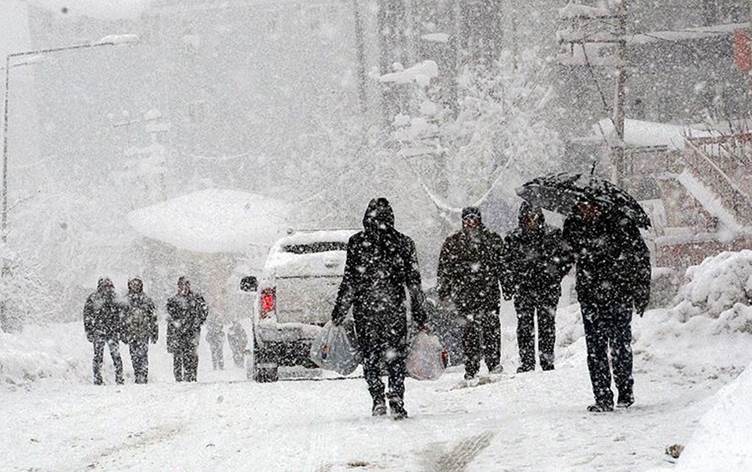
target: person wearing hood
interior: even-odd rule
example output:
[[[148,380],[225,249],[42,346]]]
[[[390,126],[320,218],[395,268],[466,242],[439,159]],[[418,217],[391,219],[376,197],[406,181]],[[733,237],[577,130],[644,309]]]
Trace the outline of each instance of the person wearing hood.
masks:
[[[370,201],[363,220],[364,230],[353,235],[348,242],[344,275],[332,314],[332,322],[339,326],[352,308],[359,345],[364,361],[364,376],[373,401],[372,413],[375,417],[387,414],[384,385],[381,379],[382,366],[386,368],[389,382],[388,401],[393,419],[402,419],[408,417],[404,405],[404,379],[406,374],[405,363],[408,346],[407,338],[408,328],[405,300],[407,291],[410,297],[412,319],[420,330],[425,329],[426,318],[423,307],[424,299],[415,245],[412,239],[394,229],[394,215],[390,204],[386,198],[377,198]]]
[[[650,301],[651,270],[650,253],[636,224],[619,211],[596,201],[582,199],[564,222],[563,239],[568,248],[572,263],[576,264],[576,289],[581,308],[588,355],[587,360],[595,402],[587,408],[591,412],[608,412],[614,409],[614,396],[611,387],[612,376],[618,391],[617,408],[628,408],[634,403],[633,386],[633,361],[631,323],[634,312],[642,316]]]
[[[504,294],[507,299],[513,299],[517,316],[517,338],[520,362],[517,373],[535,370],[535,320],[537,314],[539,359],[541,370],[554,370],[555,320],[556,309],[561,293],[561,281],[571,267],[566,262],[561,230],[546,224],[542,210],[523,201],[519,211],[519,223],[516,229],[505,237],[503,259],[505,271],[504,282]]]
[[[122,328],[121,312],[122,308],[118,302],[113,283],[109,278],[104,277],[99,279],[96,291],[89,295],[84,305],[83,314],[84,326],[87,340],[93,344],[94,353],[93,360],[93,381],[95,385],[102,385],[103,381],[101,372],[103,361],[105,344],[109,347],[110,354],[115,368],[115,378],[117,384],[124,384],[123,365],[119,350],[119,344]]]
[[[197,381],[197,374],[199,357],[198,350],[201,328],[208,316],[208,307],[203,297],[192,291],[190,281],[185,277],[180,277],[177,283],[178,289],[177,294],[167,300],[167,342],[168,352],[173,355],[173,371],[176,382],[184,381],[193,382]]]
[[[224,344],[225,336],[223,323],[220,319],[216,318],[207,322],[206,339],[209,344],[211,353],[213,370],[224,370]]]
[[[490,373],[502,373],[500,358],[501,329],[499,315],[502,270],[501,258],[503,238],[483,225],[480,209],[473,207],[468,207],[462,210],[462,229],[446,239],[441,249],[438,268],[438,292],[441,302],[453,304],[464,323],[463,345],[465,362],[465,380],[469,383],[476,383],[482,356]]]
[[[233,357],[233,361],[237,367],[244,367],[246,351],[248,348],[248,336],[240,321],[236,320],[232,322],[227,334],[227,338]]]
[[[124,328],[125,340],[128,344],[134,372],[135,384],[145,384],[148,380],[148,345],[157,343],[158,337],[158,326],[155,305],[151,298],[144,293],[142,279],[134,278],[128,282],[128,292],[126,296],[123,310],[124,314]]]

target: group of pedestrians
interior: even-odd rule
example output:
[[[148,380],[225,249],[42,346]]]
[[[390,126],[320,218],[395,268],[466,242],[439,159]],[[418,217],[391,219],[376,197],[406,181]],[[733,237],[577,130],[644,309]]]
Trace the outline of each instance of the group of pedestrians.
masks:
[[[136,383],[141,384],[148,382],[149,344],[155,344],[159,338],[159,333],[156,306],[152,299],[145,294],[142,279],[136,278],[129,280],[125,297],[118,297],[113,282],[105,277],[98,280],[97,289],[87,299],[83,310],[84,327],[87,338],[93,345],[93,382],[98,385],[103,384],[102,369],[105,346],[109,348],[115,371],[115,381],[119,384],[124,383],[123,364],[119,350],[120,342],[128,344]],[[193,291],[189,280],[185,277],[180,277],[177,282],[177,292],[166,301],[166,338],[167,350],[173,357],[173,373],[176,381],[196,382],[199,358],[198,351],[201,328],[207,320],[209,310],[205,299],[198,293]],[[248,338],[241,324],[235,321],[228,335],[228,340],[233,351],[233,358],[236,364],[242,366]],[[207,331],[207,338],[211,346],[214,368],[223,368],[223,363],[221,355],[223,339],[216,339],[216,329]],[[221,325],[218,332],[224,337]]]
[[[500,356],[501,332],[499,313],[501,298],[514,301],[518,321],[517,333],[520,362],[518,373],[535,370],[535,327],[537,317],[539,362],[542,370],[554,370],[555,318],[563,277],[576,265],[576,289],[581,306],[588,354],[588,364],[595,401],[587,410],[594,412],[612,411],[614,407],[611,367],[618,392],[617,406],[628,407],[634,403],[632,370],[631,321],[633,312],[643,315],[649,301],[651,268],[648,249],[636,225],[617,211],[594,200],[581,200],[566,218],[563,231],[546,224],[543,211],[524,202],[520,208],[518,227],[504,238],[484,226],[480,210],[472,206],[462,210],[462,229],[445,240],[440,252],[438,271],[438,295],[445,308],[456,313],[464,324],[463,342],[466,382],[471,385],[476,383],[482,358],[491,373],[503,372]],[[341,324],[351,308],[355,323],[358,345],[364,358],[364,376],[373,401],[372,414],[377,417],[387,414],[387,401],[393,417],[398,420],[408,416],[404,406],[404,385],[408,327],[405,297],[409,292],[412,319],[419,331],[428,329],[415,243],[394,228],[394,212],[385,197],[370,201],[363,220],[364,229],[349,239],[344,275],[332,314],[333,324]],[[381,379],[382,368],[388,375],[388,392]]]

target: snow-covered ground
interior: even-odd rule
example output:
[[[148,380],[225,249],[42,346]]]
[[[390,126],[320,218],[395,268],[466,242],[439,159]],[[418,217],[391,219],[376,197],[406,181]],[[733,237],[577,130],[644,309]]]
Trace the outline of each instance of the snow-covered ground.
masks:
[[[339,380],[294,380],[262,385],[245,381],[245,371],[230,366],[223,372],[211,372],[207,345],[203,341],[198,384],[173,384],[163,341],[153,348],[151,384],[100,387],[89,385],[89,349],[79,324],[50,325],[0,337],[0,454],[3,470],[238,470],[261,471],[542,471],[750,470],[749,446],[744,431],[752,417],[748,407],[752,370],[738,376],[752,361],[749,307],[737,301],[750,287],[752,251],[721,256],[688,273],[693,281],[684,287],[673,310],[653,310],[634,322],[635,382],[636,406],[610,414],[586,414],[585,407],[592,399],[577,305],[558,310],[557,371],[503,376],[498,381],[473,388],[455,389],[463,374],[456,368],[434,383],[408,380],[406,402],[411,418],[403,422],[370,417],[370,400],[362,378]],[[504,364],[509,373],[517,366],[512,307],[504,306]],[[664,453],[666,446],[686,443],[686,455],[675,467]]]

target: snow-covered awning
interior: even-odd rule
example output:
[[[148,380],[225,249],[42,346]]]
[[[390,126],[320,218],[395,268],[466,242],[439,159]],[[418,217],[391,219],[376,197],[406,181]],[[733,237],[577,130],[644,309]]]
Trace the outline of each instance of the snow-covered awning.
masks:
[[[287,220],[290,210],[290,205],[282,201],[256,194],[226,189],[208,189],[188,194],[131,212],[127,218],[130,225],[141,235],[173,246],[177,248],[200,253],[243,253],[253,246],[270,246],[281,236],[285,234]]]

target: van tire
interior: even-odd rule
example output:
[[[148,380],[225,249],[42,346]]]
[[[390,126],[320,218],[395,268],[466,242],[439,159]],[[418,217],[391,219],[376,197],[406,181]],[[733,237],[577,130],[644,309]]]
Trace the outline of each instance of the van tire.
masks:
[[[259,383],[267,383],[276,382],[279,380],[278,373],[278,366],[270,367],[264,366],[262,367],[256,367],[254,370],[254,380]]]

